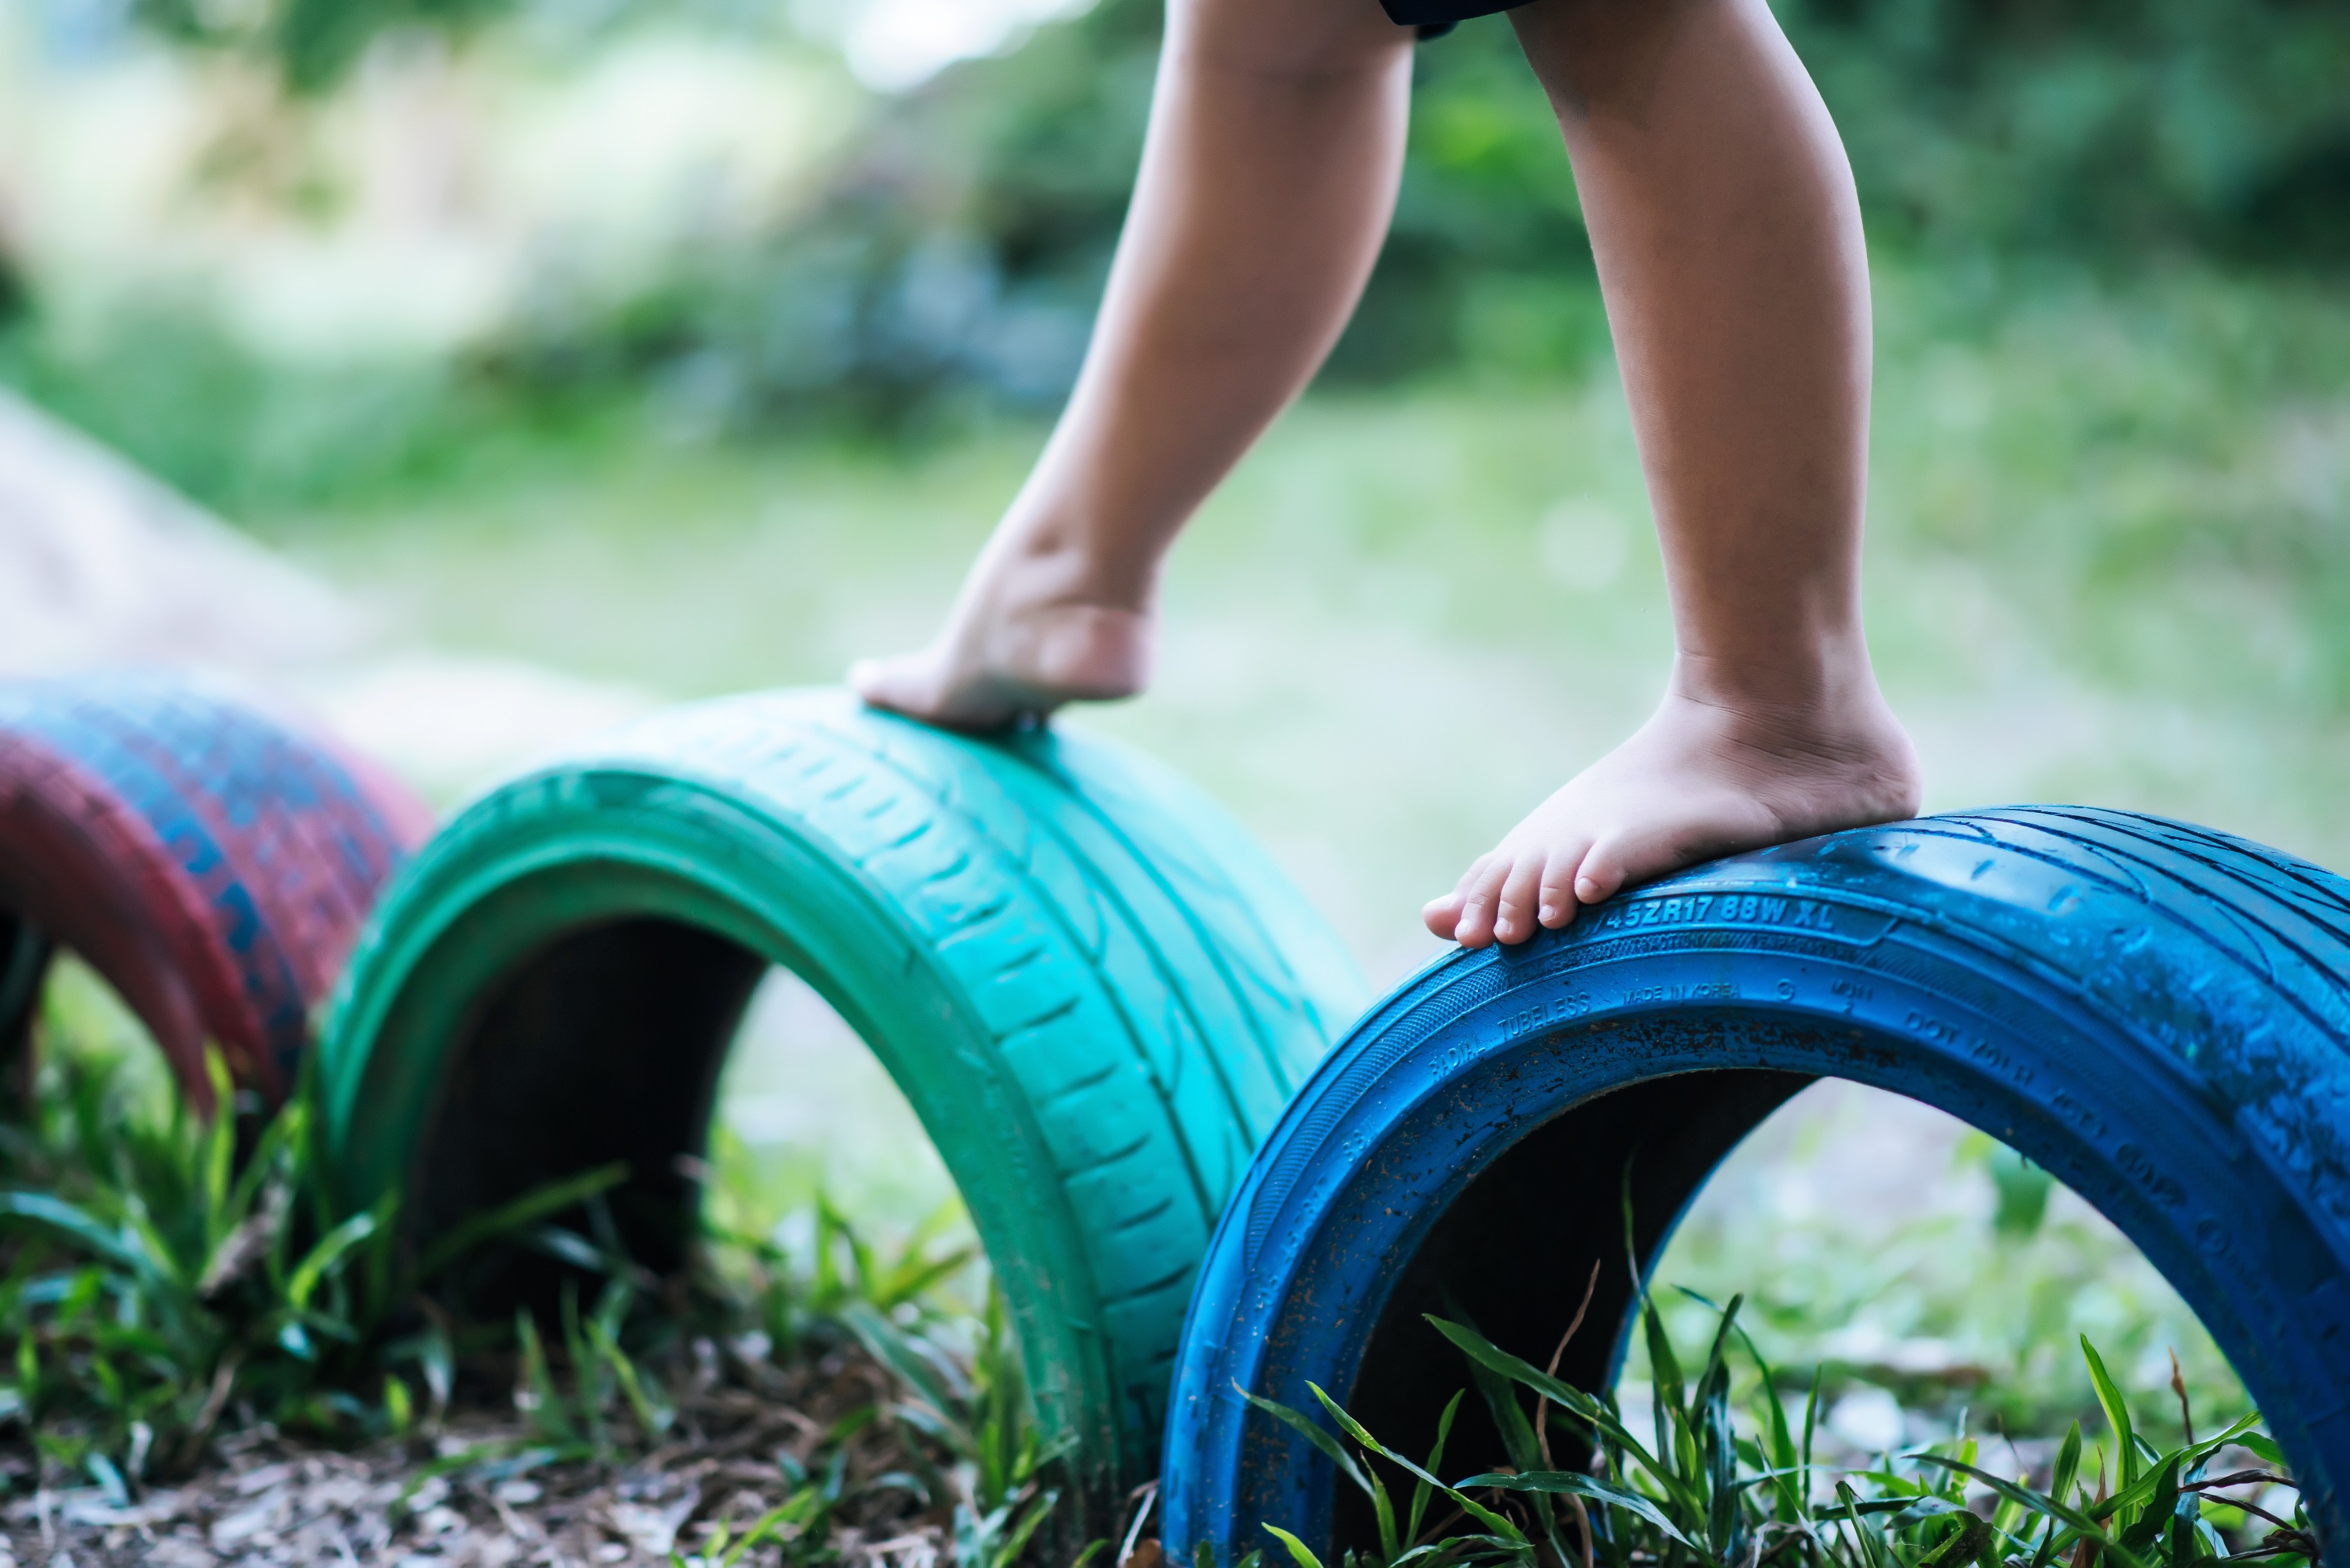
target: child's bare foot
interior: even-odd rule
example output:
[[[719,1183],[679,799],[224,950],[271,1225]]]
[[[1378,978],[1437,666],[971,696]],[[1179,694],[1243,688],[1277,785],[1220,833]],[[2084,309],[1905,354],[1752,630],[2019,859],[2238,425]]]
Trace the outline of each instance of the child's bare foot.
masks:
[[[1109,701],[1136,694],[1149,680],[1155,630],[1146,592],[1102,595],[1076,553],[1000,542],[983,556],[940,637],[926,648],[889,658],[860,659],[847,671],[847,684],[870,704],[943,726],[970,731],[998,730],[1027,717],[1042,717],[1069,701]]]
[[[1579,904],[1599,903],[1621,888],[1720,855],[1915,815],[1920,800],[1920,772],[1910,742],[1870,682],[1862,700],[1838,711],[1746,711],[1674,692],[1636,735],[1557,791],[1465,872],[1454,891],[1426,905],[1422,917],[1432,933],[1472,948],[1526,940],[1539,925],[1555,929],[1572,921]]]

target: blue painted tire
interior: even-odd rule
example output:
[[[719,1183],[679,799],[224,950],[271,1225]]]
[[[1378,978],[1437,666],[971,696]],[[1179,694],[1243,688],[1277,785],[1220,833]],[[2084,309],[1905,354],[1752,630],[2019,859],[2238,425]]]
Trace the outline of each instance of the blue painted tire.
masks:
[[[1709,865],[1626,895],[1523,947],[1451,954],[1392,993],[1332,1052],[1264,1145],[1213,1239],[1187,1322],[1164,1451],[1169,1555],[1186,1563],[1204,1542],[1227,1563],[1280,1522],[1322,1551],[1361,1539],[1326,1459],[1239,1400],[1234,1385],[1309,1408],[1308,1380],[1334,1392],[1384,1438],[1423,1452],[1441,1401],[1466,1381],[1460,1357],[1420,1318],[1445,1295],[1507,1349],[1545,1358],[1596,1259],[1623,1258],[1618,1187],[1628,1160],[1644,1268],[1718,1160],[1774,1106],[1816,1075],[1848,1078],[1930,1103],[1994,1135],[2049,1169],[2114,1220],[2177,1287],[2230,1357],[2292,1461],[2325,1542],[2349,1542],[2339,1489],[2350,1458],[2350,881],[2287,856],[2198,827],[2106,810],[2046,807],[1962,814],[1839,834]],[[1561,1374],[1588,1387],[1613,1378],[1631,1293],[1628,1268],[1607,1267],[1586,1329]],[[1470,1432],[1471,1400],[1451,1451],[1482,1459],[1491,1432]]]
[[[30,1067],[31,1024],[52,950],[66,946],[91,963],[144,1023],[191,1102],[208,1114],[213,1101],[203,1049],[217,1044],[238,1083],[274,1103],[290,1090],[310,1035],[312,1012],[333,984],[385,877],[430,826],[429,814],[397,782],[305,728],[213,684],[156,673],[0,683],[0,1053],[21,1090]]]

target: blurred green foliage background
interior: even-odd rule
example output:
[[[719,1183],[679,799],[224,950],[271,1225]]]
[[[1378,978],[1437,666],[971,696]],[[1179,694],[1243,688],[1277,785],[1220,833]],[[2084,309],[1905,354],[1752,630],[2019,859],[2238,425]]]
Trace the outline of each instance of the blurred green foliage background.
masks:
[[[810,191],[753,230],[686,236],[619,286],[548,268],[521,310],[434,373],[307,385],[282,399],[313,412],[297,438],[319,461],[288,460],[255,431],[281,428],[271,377],[173,302],[153,302],[69,343],[40,329],[39,296],[18,273],[0,294],[18,320],[9,373],[203,495],[226,503],[363,484],[419,462],[489,404],[533,415],[655,389],[706,427],[741,432],[813,425],[903,432],[987,405],[1048,410],[1069,384],[1115,239],[1139,145],[1159,35],[1159,0],[1103,0],[998,55],[959,62],[905,95],[865,105]],[[2327,0],[1782,0],[1780,15],[1844,127],[1879,254],[1961,271],[2028,256],[2108,273],[2184,260],[2338,279],[2350,255],[2350,11]],[[1575,372],[1607,352],[1605,327],[1558,137],[1503,16],[1472,23],[1420,50],[1409,166],[1399,217],[1362,311],[1328,368],[1332,383],[1378,384],[1464,365],[1538,375]],[[294,129],[307,103],[347,89],[372,41],[432,28],[462,43],[519,29],[557,57],[682,17],[747,49],[806,44],[788,10],[717,0],[566,6],[506,0],[137,0],[136,17],[182,47],[243,61],[283,84]],[[125,378],[126,354],[161,372]]]

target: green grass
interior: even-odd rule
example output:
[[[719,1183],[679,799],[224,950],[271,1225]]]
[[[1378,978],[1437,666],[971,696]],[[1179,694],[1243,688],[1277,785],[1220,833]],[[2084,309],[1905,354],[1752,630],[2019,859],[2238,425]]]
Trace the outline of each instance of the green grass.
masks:
[[[2158,1450],[2085,1336],[2078,1348],[2095,1391],[2105,1439],[2091,1449],[2074,1421],[2046,1461],[2027,1462],[2010,1442],[1998,1459],[1970,1435],[1832,1465],[1817,1455],[1820,1381],[1798,1395],[1740,1327],[1741,1297],[1709,1310],[1704,1355],[1689,1370],[1659,1312],[1644,1303],[1642,1336],[1654,1378],[1643,1410],[1577,1388],[1493,1345],[1466,1324],[1429,1319],[1465,1356],[1464,1373],[1492,1410],[1506,1455],[1446,1455],[1457,1394],[1424,1466],[1386,1448],[1318,1386],[1310,1386],[1326,1421],[1252,1394],[1249,1402],[1303,1434],[1372,1504],[1377,1542],[1345,1552],[1347,1568],[1451,1568],[1456,1565],[1750,1568],[1774,1562],[1830,1568],[2041,1568],[2063,1559],[2077,1568],[2178,1568],[2216,1560],[2263,1560],[2298,1567],[2318,1554],[2305,1510],[2258,1520],[2220,1488],[2286,1485],[2281,1454],[2250,1416]],[[1275,1520],[1263,1524],[1300,1568],[1325,1568],[1321,1558]],[[2249,1469],[2212,1469],[2224,1456],[2251,1459]],[[1578,1312],[1560,1342],[1561,1351],[1582,1324]],[[1451,1470],[1477,1469],[1449,1485],[1440,1478]]]
[[[407,1480],[485,1464],[598,1459],[646,1450],[671,1434],[682,1392],[707,1386],[706,1346],[722,1343],[764,1395],[847,1345],[860,1346],[889,1396],[841,1414],[762,1532],[704,1547],[704,1558],[734,1562],[760,1540],[782,1541],[785,1563],[825,1560],[834,1515],[864,1491],[899,1490],[939,1515],[955,1568],[1010,1568],[1056,1507],[1055,1449],[1037,1433],[1016,1344],[958,1207],[879,1243],[819,1197],[800,1228],[772,1206],[774,1193],[722,1147],[694,1270],[685,1281],[655,1282],[619,1248],[600,1196],[626,1169],[609,1167],[554,1183],[417,1248],[400,1241],[396,1196],[360,1216],[337,1217],[327,1203],[307,1089],[265,1117],[253,1106],[208,1127],[188,1116],[160,1074],[161,1054],[100,981],[69,961],[49,984],[37,1030],[41,1065],[26,1122],[0,1129],[0,1429],[29,1438],[42,1486],[96,1485],[117,1502],[192,1472],[222,1435],[261,1421],[334,1445],[442,1438],[455,1405],[513,1402],[522,1432],[442,1453]],[[556,1309],[494,1322],[467,1317],[450,1281],[483,1248],[527,1247],[567,1265]],[[876,1426],[896,1433],[898,1466],[878,1479],[848,1469],[848,1445]]]
[[[249,1106],[204,1126],[175,1095],[158,1099],[138,1060],[158,1054],[72,1033],[73,1010],[53,1008],[42,1021],[43,1062],[26,1122],[0,1135],[0,1327],[13,1376],[0,1386],[0,1412],[28,1432],[47,1474],[86,1472],[109,1491],[192,1469],[226,1420],[262,1418],[340,1440],[406,1434],[425,1387],[435,1413],[446,1402],[457,1348],[444,1316],[419,1306],[472,1251],[510,1237],[550,1241],[546,1220],[578,1208],[626,1174],[624,1167],[584,1173],[483,1215],[421,1250],[399,1245],[396,1196],[356,1215],[338,1214],[328,1192],[307,1086],[266,1117]],[[236,1104],[224,1064],[212,1057],[218,1102]],[[598,1349],[630,1382],[615,1342]],[[601,1307],[598,1321],[617,1323],[626,1299]]]
[[[935,1223],[941,1211],[962,1216],[956,1188],[904,1096],[856,1033],[804,981],[778,968],[764,981],[729,1052],[719,1091],[712,1155],[725,1179],[720,1187],[738,1231],[769,1231],[779,1224],[807,1225],[823,1198],[881,1234],[904,1238]]]
[[[1893,1443],[1947,1438],[1970,1420],[1975,1430],[2046,1440],[2097,1408],[2097,1395],[2077,1347],[2084,1335],[2100,1345],[2117,1386],[2149,1411],[2141,1427],[2171,1441],[2184,1438],[2169,1388],[2175,1375],[2197,1408],[2216,1424],[2251,1409],[2241,1382],[2194,1314],[2128,1241],[2085,1202],[1988,1137],[1887,1096],[1823,1084],[1770,1122],[1713,1177],[1659,1262],[1659,1311],[1684,1340],[1711,1331],[1710,1301],[1744,1294],[1742,1327],[1774,1365],[1820,1374],[1827,1428],[1840,1449],[1898,1405],[1905,1428]],[[1636,1341],[1625,1373],[1627,1399],[1638,1404],[1653,1379],[1644,1346]]]

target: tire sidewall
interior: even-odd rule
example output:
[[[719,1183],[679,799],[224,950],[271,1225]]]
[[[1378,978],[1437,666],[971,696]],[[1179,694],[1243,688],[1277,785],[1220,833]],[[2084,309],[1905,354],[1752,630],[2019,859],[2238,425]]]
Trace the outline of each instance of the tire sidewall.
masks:
[[[459,1041],[502,977],[550,943],[605,919],[666,916],[726,937],[804,977],[865,1041],[914,1107],[969,1208],[1036,1378],[1037,1416],[1048,1435],[1074,1435],[1079,1454],[1116,1455],[1120,1433],[1086,1249],[1026,1100],[987,1030],[896,902],[812,836],[745,803],[741,790],[615,763],[561,769],[504,788],[450,826],[401,877],[354,961],[328,1033],[322,1087],[341,1201],[354,1210],[412,1179]]]
[[[1261,1519],[1320,1541],[1329,1531],[1330,1470],[1306,1444],[1243,1406],[1233,1386],[1309,1406],[1308,1379],[1345,1399],[1390,1291],[1431,1226],[1478,1172],[1539,1125],[1611,1090],[1669,1075],[1742,1067],[1847,1078],[1922,1099],[1997,1136],[2051,1170],[2112,1219],[2171,1281],[2230,1356],[2309,1488],[2313,1517],[2334,1532],[2333,1478],[2350,1459],[2342,1403],[2350,1381],[2350,1306],[2344,1299],[2343,1232],[2304,1169],[2163,1042],[2047,970],[2043,952],[1963,938],[1879,899],[1731,891],[1726,897],[1805,904],[1820,925],[1783,922],[1731,937],[1653,918],[1668,898],[1631,898],[1607,908],[1611,925],[1440,961],[1361,1023],[1299,1096],[1218,1229],[1187,1329],[1168,1436],[1169,1542],[1181,1555],[1205,1538],[1229,1561],[1256,1545]],[[2282,1021],[2276,1048],[2306,1054],[2330,1048]],[[1602,1203],[1615,1191],[1614,1172],[1579,1172]]]

